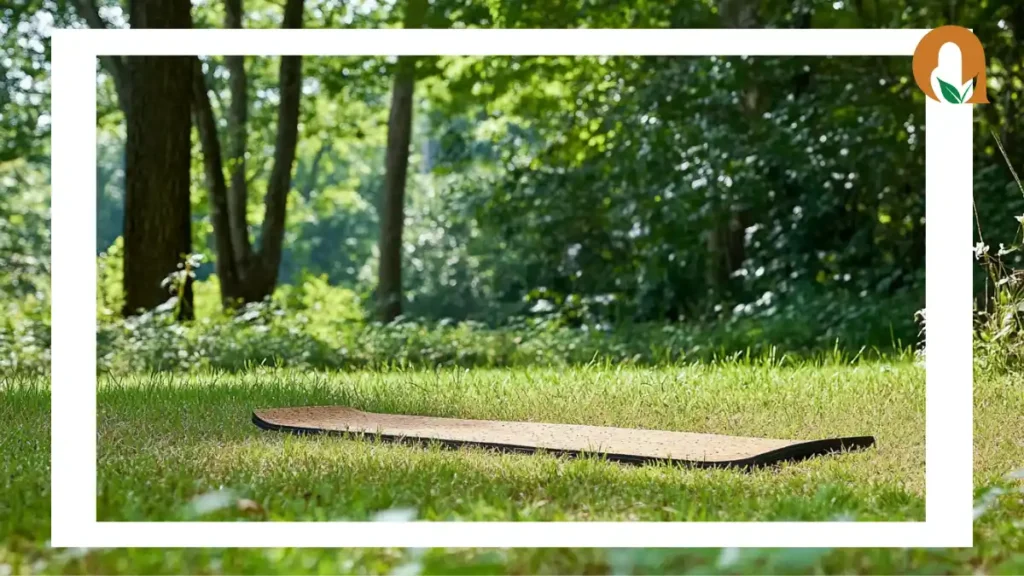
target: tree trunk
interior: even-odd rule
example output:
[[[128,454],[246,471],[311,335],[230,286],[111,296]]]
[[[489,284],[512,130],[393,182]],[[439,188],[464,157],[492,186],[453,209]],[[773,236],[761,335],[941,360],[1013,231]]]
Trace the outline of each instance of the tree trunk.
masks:
[[[227,159],[222,153],[207,85],[199,63],[190,83],[195,104],[194,121],[199,133],[211,209],[217,255],[216,268],[220,280],[222,303],[227,308],[263,300],[272,294],[276,286],[283,249],[287,196],[290,191],[297,144],[302,80],[302,58],[297,56],[285,56],[280,59],[279,90],[280,98],[273,166],[267,185],[264,216],[258,249],[254,249],[250,240],[246,216],[248,203],[248,181],[245,170],[247,145],[248,89],[243,57],[226,58],[231,96],[227,117]],[[302,28],[303,0],[287,0],[284,10],[282,28]],[[241,0],[227,0],[225,27],[241,28],[243,9]],[[225,179],[225,168],[231,176]]]
[[[380,224],[378,285],[376,295],[379,320],[386,323],[392,321],[402,314],[402,240],[404,225],[404,200],[411,140],[413,95],[415,84],[415,59],[411,57],[400,57],[398,63],[393,89],[393,94],[388,129],[383,197],[380,209]],[[426,0],[407,0],[404,28],[419,28],[423,25],[427,4]]]
[[[214,247],[217,254],[215,261],[215,268],[221,287],[222,305],[229,308],[231,301],[225,296],[240,293],[239,276],[232,253],[232,242],[230,229],[227,185],[223,173],[221,151],[217,133],[217,125],[209,99],[209,93],[200,61],[194,59],[192,87],[193,93],[193,121],[197,129],[203,154],[203,162],[206,181],[209,189],[210,211],[214,232]]]
[[[126,140],[124,242],[124,315],[131,315],[142,309],[152,309],[168,300],[171,295],[161,283],[176,270],[191,249],[190,178],[190,84],[194,59],[190,57],[132,57],[125,60],[128,82],[126,114],[127,136]],[[191,28],[189,0],[136,0],[130,6],[130,21],[134,28]],[[192,318],[191,279],[186,279],[183,299],[179,304],[179,319]]]
[[[247,221],[247,192],[246,163],[248,104],[248,86],[243,55],[225,56],[225,65],[229,74],[230,103],[227,112],[226,167],[230,175],[227,201],[229,208],[228,212],[232,242],[233,257],[238,267],[244,269],[249,263],[251,247]],[[242,0],[225,0],[225,20],[224,27],[228,29],[241,29],[243,13]]]
[[[298,140],[298,128],[302,79],[302,59],[298,56],[282,56],[279,69],[279,87],[280,99],[273,165],[267,187],[267,192],[264,200],[265,215],[261,231],[259,274],[257,290],[265,297],[272,293],[276,285],[283,249],[283,240],[285,231],[287,196],[290,190]],[[282,28],[301,28],[303,5],[302,0],[287,0]]]
[[[380,254],[377,299],[379,319],[383,322],[390,322],[400,315],[402,302],[401,261],[402,238],[404,226],[404,199],[411,134],[412,100],[415,79],[407,72],[401,70],[395,79],[389,123],[386,156],[386,168],[380,222]],[[403,59],[400,65],[408,64],[408,60]]]

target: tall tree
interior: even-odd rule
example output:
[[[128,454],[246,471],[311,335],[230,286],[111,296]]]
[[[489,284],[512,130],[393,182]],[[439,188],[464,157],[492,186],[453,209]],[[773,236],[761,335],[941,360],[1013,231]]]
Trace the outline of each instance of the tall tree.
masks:
[[[383,197],[380,209],[380,255],[377,294],[378,318],[383,322],[391,322],[401,314],[402,302],[402,238],[404,226],[404,201],[410,149],[416,68],[415,57],[399,57],[394,82],[388,129]],[[422,27],[426,18],[427,0],[407,0],[403,26],[408,29]]]
[[[264,201],[265,211],[258,247],[254,247],[250,239],[246,214],[248,202],[248,181],[246,173],[248,102],[248,84],[243,56],[225,58],[229,77],[230,102],[227,114],[227,155],[222,155],[217,133],[217,123],[210,101],[206,79],[198,63],[192,81],[194,102],[194,121],[199,133],[209,194],[217,255],[216,264],[224,305],[229,307],[265,299],[276,287],[281,259],[286,216],[287,197],[292,185],[292,171],[296,154],[302,75],[302,59],[298,56],[282,56],[279,69],[279,103],[273,164]],[[287,0],[284,9],[282,28],[302,28],[303,0]],[[225,0],[225,27],[242,28],[243,0]],[[224,173],[226,167],[230,175],[230,184]]]
[[[157,307],[170,297],[163,281],[176,271],[191,249],[190,166],[190,86],[194,57],[104,57],[101,62],[113,78],[126,124],[123,309],[125,315]],[[134,28],[160,28],[183,29],[191,28],[191,3],[187,0],[133,0],[129,6],[129,23]],[[76,10],[91,28],[106,27],[93,0],[75,0]],[[193,317],[191,278],[186,277],[178,308],[179,320]]]

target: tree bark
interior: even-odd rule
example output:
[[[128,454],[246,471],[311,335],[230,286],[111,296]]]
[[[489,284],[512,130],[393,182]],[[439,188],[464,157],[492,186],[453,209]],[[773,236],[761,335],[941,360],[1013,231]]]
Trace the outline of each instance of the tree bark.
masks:
[[[215,248],[218,256],[215,260],[215,269],[221,286],[222,306],[230,306],[231,302],[224,297],[228,294],[237,294],[239,290],[239,278],[232,252],[231,228],[227,186],[224,175],[220,144],[217,133],[217,125],[210,102],[208,89],[200,61],[194,60],[192,85],[193,95],[193,121],[198,131],[203,157],[204,172],[209,192],[211,219],[213,224]]]
[[[411,141],[413,96],[415,85],[415,57],[400,57],[394,81],[388,128],[383,196],[380,210],[380,224],[378,285],[376,294],[378,319],[387,324],[402,314],[402,239],[404,227],[404,201]],[[407,0],[404,28],[422,28],[427,6],[427,0]]]
[[[402,306],[401,253],[404,224],[404,197],[408,166],[409,147],[411,138],[412,98],[414,87],[414,78],[406,71],[400,71],[395,79],[388,128],[385,177],[380,222],[379,271],[377,295],[379,319],[383,322],[391,322],[400,315]],[[399,64],[408,64],[407,59]]]
[[[248,196],[246,172],[247,125],[248,117],[248,86],[244,60],[244,56],[225,56],[225,65],[229,74],[230,103],[227,112],[227,152],[226,159],[228,172],[230,176],[228,192],[229,217],[233,256],[237,266],[243,270],[248,266],[251,252],[247,219],[247,202]],[[225,28],[230,29],[242,29],[243,7],[242,0],[225,0]]]
[[[228,132],[226,160],[217,135],[217,124],[210,101],[207,84],[198,62],[191,83],[196,110],[193,115],[199,134],[210,201],[217,255],[216,267],[221,286],[222,302],[226,308],[263,300],[272,294],[276,286],[283,249],[287,196],[290,191],[297,144],[302,78],[302,58],[297,56],[283,56],[279,71],[279,90],[280,98],[273,166],[268,182],[259,248],[254,249],[249,237],[247,220],[248,188],[246,165],[248,105],[247,86],[243,57],[226,58],[231,99],[227,115]],[[286,0],[282,28],[302,28],[303,0]],[[226,0],[225,27],[241,28],[242,24],[242,0]],[[225,179],[225,167],[231,176]]]
[[[274,161],[265,196],[265,215],[261,232],[260,261],[262,286],[260,290],[269,296],[276,284],[283,248],[283,239],[285,230],[287,197],[291,187],[298,137],[298,127],[302,79],[302,59],[298,56],[282,56],[279,69],[279,89],[280,99]],[[285,9],[282,27],[287,29],[302,28],[303,0],[288,0]]]
[[[132,57],[125,60],[128,91],[126,120],[127,128],[125,177],[124,264],[124,315],[130,315],[144,309],[152,309],[167,301],[172,294],[161,283],[176,270],[191,249],[190,179],[190,81],[193,71],[193,57]],[[134,28],[191,28],[190,3],[186,0],[137,0],[130,5],[130,20]],[[186,279],[183,299],[179,303],[179,318],[186,319],[193,316],[191,281]]]

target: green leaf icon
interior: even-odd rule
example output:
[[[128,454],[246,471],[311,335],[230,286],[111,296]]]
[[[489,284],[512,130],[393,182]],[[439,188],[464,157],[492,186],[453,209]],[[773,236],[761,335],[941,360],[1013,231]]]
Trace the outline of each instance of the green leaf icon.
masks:
[[[967,95],[976,85],[977,80],[977,76],[975,76],[964,90],[964,92],[961,96],[961,103],[967,101]]]
[[[957,88],[941,79],[938,79],[943,97],[949,102],[956,104],[962,103],[962,99]]]

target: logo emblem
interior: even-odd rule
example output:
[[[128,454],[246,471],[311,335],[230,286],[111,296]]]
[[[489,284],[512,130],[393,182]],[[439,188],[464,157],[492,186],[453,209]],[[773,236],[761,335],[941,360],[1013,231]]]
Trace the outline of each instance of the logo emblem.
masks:
[[[970,30],[957,26],[943,26],[932,30],[923,37],[914,51],[912,67],[914,78],[919,88],[930,98],[937,101],[955,104],[988,104],[987,94],[984,51],[980,41]]]

